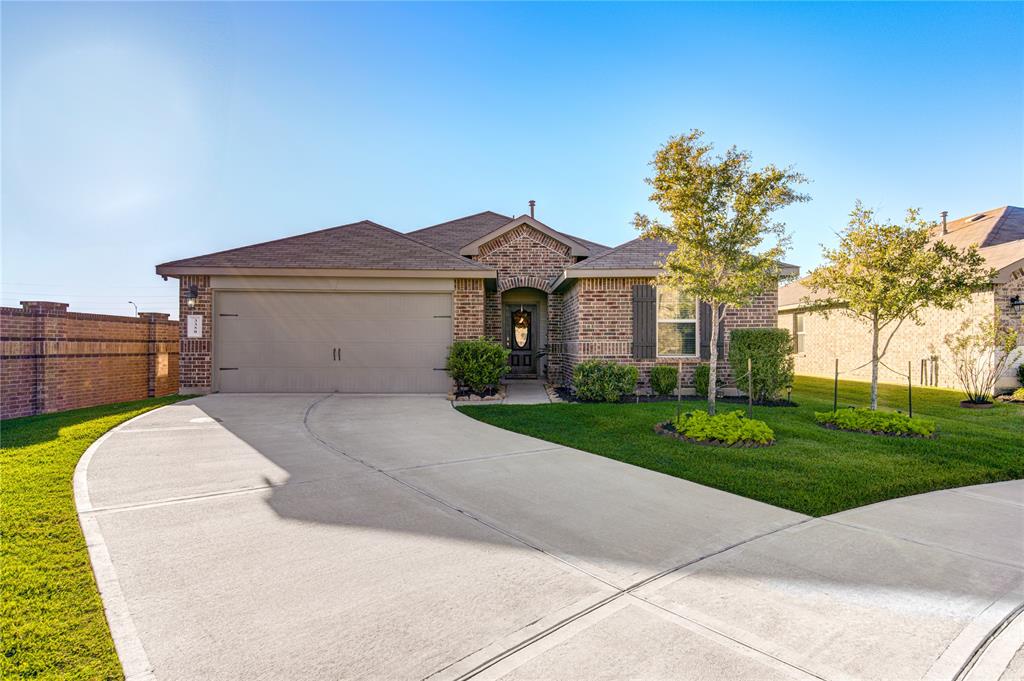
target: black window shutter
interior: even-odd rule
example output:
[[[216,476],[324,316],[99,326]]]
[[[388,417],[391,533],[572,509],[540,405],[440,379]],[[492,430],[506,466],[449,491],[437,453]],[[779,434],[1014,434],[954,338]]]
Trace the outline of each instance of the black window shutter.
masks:
[[[711,315],[711,308],[709,304],[703,301],[699,301],[698,322],[699,357],[704,360],[710,359]]]
[[[711,317],[711,305],[701,300],[699,303],[698,324],[699,358],[706,360],[710,359]],[[724,317],[719,319],[719,331],[717,341],[717,355],[719,359],[724,359],[724,342],[725,338],[724,325]]]
[[[632,290],[633,346],[633,359],[654,359],[656,355],[656,292],[654,287],[649,285],[633,285]]]

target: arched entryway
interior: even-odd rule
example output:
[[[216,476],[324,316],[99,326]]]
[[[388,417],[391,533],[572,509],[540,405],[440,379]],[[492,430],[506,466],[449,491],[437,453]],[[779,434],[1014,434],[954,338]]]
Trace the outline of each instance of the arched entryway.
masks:
[[[547,291],[526,287],[505,290],[501,294],[502,336],[503,344],[511,351],[509,378],[541,378],[545,376],[547,360],[548,312],[548,296]]]

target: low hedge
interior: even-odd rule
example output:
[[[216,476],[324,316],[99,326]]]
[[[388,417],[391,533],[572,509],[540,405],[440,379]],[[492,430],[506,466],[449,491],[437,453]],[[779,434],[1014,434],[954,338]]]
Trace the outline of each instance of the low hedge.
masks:
[[[936,427],[935,423],[927,419],[916,417],[912,418],[899,412],[886,412],[861,408],[852,408],[829,412],[815,412],[815,420],[823,426],[836,429],[882,435],[929,438],[934,436]]]
[[[635,392],[639,373],[637,367],[630,365],[618,364],[612,361],[596,360],[588,360],[575,365],[573,372],[573,387],[578,398],[583,401],[618,402],[623,395]]]
[[[703,443],[725,445],[761,446],[773,444],[775,440],[774,432],[764,421],[747,418],[741,410],[713,415],[703,411],[688,412],[680,415],[678,419],[672,422],[677,433],[689,440]]]
[[[670,395],[676,389],[678,382],[678,370],[675,366],[661,365],[657,365],[650,368],[650,385],[655,394],[662,396]]]
[[[496,386],[509,369],[508,360],[510,351],[497,342],[484,338],[453,342],[446,363],[446,370],[456,383],[468,387],[478,394]]]

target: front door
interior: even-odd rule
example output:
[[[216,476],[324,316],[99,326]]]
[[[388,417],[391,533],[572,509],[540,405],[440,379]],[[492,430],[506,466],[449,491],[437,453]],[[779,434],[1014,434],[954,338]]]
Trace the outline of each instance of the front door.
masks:
[[[537,373],[536,363],[535,314],[535,306],[520,306],[506,307],[506,345],[511,350],[510,361],[510,377],[536,377]]]

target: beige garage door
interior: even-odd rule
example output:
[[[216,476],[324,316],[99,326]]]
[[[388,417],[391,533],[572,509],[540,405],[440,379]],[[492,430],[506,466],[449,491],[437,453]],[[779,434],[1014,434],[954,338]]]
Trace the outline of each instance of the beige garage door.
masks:
[[[368,293],[221,291],[216,293],[214,315],[216,388],[224,392],[306,392],[427,393],[448,391],[449,379],[443,369],[451,335],[451,295],[447,293]]]

